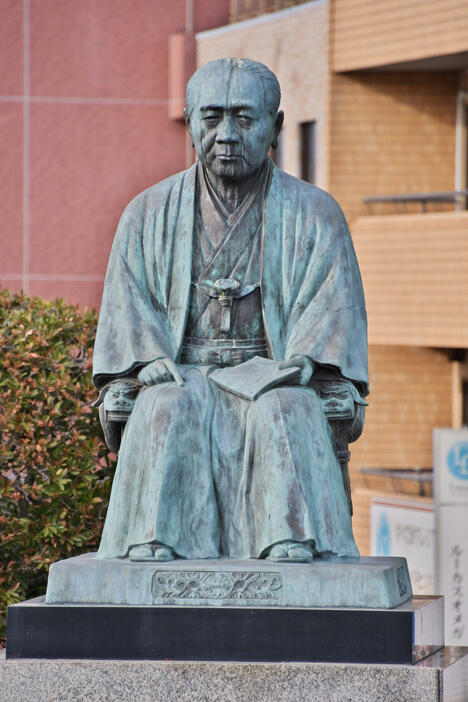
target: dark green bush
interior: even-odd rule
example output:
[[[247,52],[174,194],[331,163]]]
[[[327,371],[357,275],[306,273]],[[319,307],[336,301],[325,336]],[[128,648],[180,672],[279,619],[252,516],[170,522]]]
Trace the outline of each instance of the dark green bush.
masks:
[[[103,441],[96,410],[89,406],[97,395],[91,381],[91,358],[96,326],[95,312],[82,312],[59,298],[52,303],[2,290],[0,296],[0,638],[4,637],[6,605],[40,594],[45,590],[48,570],[51,562],[97,548],[109,493],[115,455],[110,454]]]

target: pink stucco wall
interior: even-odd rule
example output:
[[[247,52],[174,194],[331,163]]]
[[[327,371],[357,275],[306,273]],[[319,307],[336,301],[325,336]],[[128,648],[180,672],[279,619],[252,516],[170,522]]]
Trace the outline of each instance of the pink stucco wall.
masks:
[[[0,0],[0,126],[2,137],[0,180],[2,184],[0,227],[0,285],[50,299],[59,295],[81,305],[98,306],[106,263],[118,219],[127,202],[141,190],[186,166],[185,132],[182,122],[168,119],[168,37],[175,32],[194,32],[223,24],[228,20],[229,0],[156,0]]]

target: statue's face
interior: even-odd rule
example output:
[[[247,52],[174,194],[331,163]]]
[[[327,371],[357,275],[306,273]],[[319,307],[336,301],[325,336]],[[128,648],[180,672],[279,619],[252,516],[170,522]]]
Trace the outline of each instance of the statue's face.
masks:
[[[250,72],[231,69],[225,66],[215,66],[203,75],[203,79],[198,81],[192,102],[192,111],[187,123],[198,158],[207,169],[222,178],[235,181],[252,174],[265,160],[272,144],[280,131],[282,120],[282,113],[278,113],[279,117],[271,113],[262,80]]]

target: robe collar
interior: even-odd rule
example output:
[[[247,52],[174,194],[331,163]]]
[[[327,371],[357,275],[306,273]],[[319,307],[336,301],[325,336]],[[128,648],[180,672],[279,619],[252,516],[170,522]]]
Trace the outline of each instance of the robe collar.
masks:
[[[271,171],[270,160],[267,159],[264,164],[260,167],[254,180],[246,195],[233,212],[229,211],[215,189],[212,185],[207,172],[203,165],[199,170],[201,176],[213,203],[216,209],[229,228],[236,225],[251,207],[271,176]]]
[[[245,252],[250,249],[253,241],[261,231],[265,201],[265,192],[270,180],[270,167],[268,163],[257,178],[254,186],[233,215],[230,222],[218,220],[222,230],[222,236],[218,237],[218,242],[213,251],[206,261],[197,278],[198,287],[206,294],[213,296],[207,288],[212,288],[216,278],[231,276]],[[205,179],[200,184],[200,196],[203,197],[203,191],[206,187],[215,207],[219,211],[213,198],[216,194],[211,190],[205,173]],[[257,278],[254,286],[250,285],[248,291],[240,291],[235,297],[240,297],[248,293],[260,282]],[[253,207],[257,216],[252,220],[250,216]],[[199,178],[204,177],[199,170]],[[222,265],[218,265],[221,260]]]

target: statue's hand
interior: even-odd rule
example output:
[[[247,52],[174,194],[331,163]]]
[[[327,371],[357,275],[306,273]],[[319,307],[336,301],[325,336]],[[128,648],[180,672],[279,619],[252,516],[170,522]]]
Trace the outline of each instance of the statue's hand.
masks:
[[[180,386],[184,385],[184,380],[176,364],[170,358],[163,358],[154,361],[142,368],[138,374],[138,379],[145,385],[152,385],[168,381],[175,381]]]
[[[298,384],[303,385],[307,385],[314,371],[314,364],[311,359],[307,356],[303,355],[297,355],[287,361],[280,363],[279,369],[281,370],[293,367],[299,368],[301,370],[301,374],[299,379]]]

